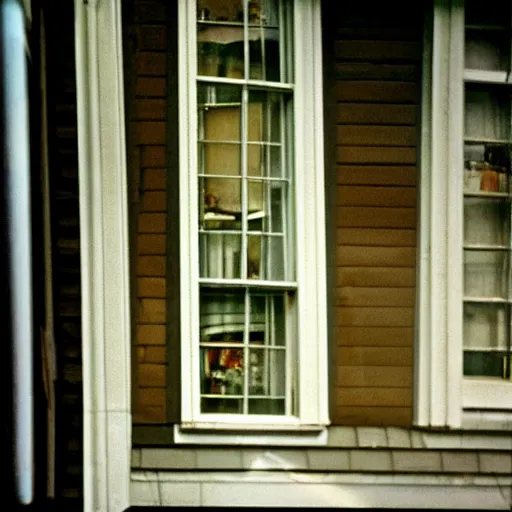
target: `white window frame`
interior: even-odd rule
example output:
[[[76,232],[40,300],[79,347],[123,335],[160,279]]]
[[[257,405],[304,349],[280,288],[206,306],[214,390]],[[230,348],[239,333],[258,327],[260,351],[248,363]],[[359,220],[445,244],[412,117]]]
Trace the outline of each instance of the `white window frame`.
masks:
[[[420,426],[461,428],[464,409],[512,409],[512,382],[476,377],[464,377],[462,372],[463,344],[463,196],[463,127],[464,107],[462,99],[464,92],[464,21],[463,0],[434,0],[433,19],[426,21],[423,74],[422,111],[421,175],[419,196],[419,249],[417,319],[417,340],[415,364],[415,395],[414,423]]]
[[[196,3],[183,0],[179,3],[178,25],[179,29],[179,49],[180,197],[181,336],[181,405],[181,423],[175,430],[177,441],[198,440],[198,432],[205,432],[205,438],[211,439],[207,431],[242,430],[246,438],[250,430],[283,431],[309,431],[318,439],[318,432],[324,429],[328,423],[327,328],[324,182],[321,21],[319,1],[294,2],[294,31],[293,40],[295,61],[294,100],[295,142],[294,146],[296,207],[295,225],[297,292],[298,303],[297,328],[299,335],[296,348],[300,356],[297,361],[299,399],[297,417],[229,415],[229,420],[221,415],[199,414],[199,345],[197,209],[196,31]],[[253,442],[258,442],[258,435],[254,434]]]

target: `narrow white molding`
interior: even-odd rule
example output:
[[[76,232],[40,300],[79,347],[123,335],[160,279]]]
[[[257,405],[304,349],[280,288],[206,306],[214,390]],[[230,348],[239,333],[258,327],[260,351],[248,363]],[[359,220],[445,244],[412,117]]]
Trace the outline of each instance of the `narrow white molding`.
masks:
[[[129,497],[131,431],[130,396],[130,343],[128,230],[123,81],[121,6],[120,0],[86,2],[75,0],[75,33],[79,164],[82,312],[83,393],[84,411],[84,511],[122,511],[130,505]]]
[[[462,160],[462,106],[456,98],[462,98],[462,80],[463,10],[456,0],[434,0],[431,46],[424,54],[423,104],[424,112],[422,131],[420,197],[419,280],[417,318],[418,324],[416,354],[414,424],[424,426],[448,426],[454,428],[460,426],[461,416],[462,356],[461,231],[460,180]]]

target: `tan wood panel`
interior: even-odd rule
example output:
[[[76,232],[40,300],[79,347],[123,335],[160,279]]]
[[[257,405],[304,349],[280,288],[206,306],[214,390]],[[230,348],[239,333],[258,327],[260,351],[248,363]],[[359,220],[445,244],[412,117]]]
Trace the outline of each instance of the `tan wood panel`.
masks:
[[[149,387],[154,388],[159,387],[163,388],[166,384],[166,365],[162,364],[157,364],[143,363],[138,365],[138,381],[139,387]]]
[[[162,120],[166,119],[167,110],[167,104],[166,100],[157,98],[147,99],[136,99],[133,103],[133,109],[132,120]]]
[[[336,287],[348,286],[369,287],[414,287],[416,280],[416,270],[413,266],[409,268],[405,267],[395,268],[386,267],[382,268],[362,267],[341,267],[336,269]]]
[[[416,130],[414,126],[386,126],[364,125],[344,125],[337,126],[336,133],[337,138],[336,141],[338,145],[353,146],[382,146],[393,147],[416,146]]]
[[[143,278],[137,278],[137,296],[140,298],[166,298],[166,281],[165,277],[145,277]]]
[[[346,185],[337,187],[337,205],[350,206],[383,206],[416,207],[416,187],[393,187],[371,186],[355,186]],[[157,198],[152,198],[156,208]]]
[[[342,124],[373,125],[415,125],[417,117],[418,109],[416,105],[399,105],[375,103],[339,103],[337,106],[337,113],[336,122]]]
[[[350,227],[391,228],[416,228],[417,221],[415,208],[383,207],[366,207],[342,206],[336,208],[336,221],[337,227]]]
[[[400,307],[335,307],[335,324],[340,327],[347,326],[376,327],[380,326],[385,327],[412,327],[414,324],[414,308]]]
[[[138,234],[137,237],[137,250],[139,255],[166,255],[166,235],[156,234]]]
[[[370,387],[389,388],[407,388],[412,386],[413,380],[413,374],[412,367],[394,366],[384,366],[380,367],[374,366],[340,366],[336,368],[336,386],[347,388],[366,388]]]
[[[351,267],[358,266],[362,267],[366,266],[373,267],[415,267],[416,263],[416,249],[409,247],[380,247],[358,246],[338,246],[336,249],[336,261],[339,266],[347,266]]]
[[[336,88],[337,100],[349,102],[357,101],[362,102],[401,103],[415,104],[418,99],[419,88],[414,82],[394,81],[374,81],[356,80],[350,81],[338,81]]]
[[[416,247],[416,229],[398,229],[376,228],[338,228],[336,231],[336,243],[339,245],[379,246],[398,247]]]
[[[417,66],[409,64],[393,64],[378,62],[356,62],[350,61],[337,63],[335,69],[337,80],[381,80],[413,82],[418,73]]]
[[[139,388],[137,392],[137,399],[139,407],[156,406],[161,407],[165,407],[166,396],[166,392],[165,388]]]
[[[390,41],[361,40],[345,40],[338,40],[335,45],[335,55],[337,60],[381,61],[417,61],[421,54],[421,44],[417,41]]]
[[[133,419],[133,424],[160,424],[166,422],[166,411],[165,407],[157,406],[138,406],[134,412]]]
[[[148,169],[144,169],[142,177],[142,187],[144,191],[151,190],[166,190],[166,184],[167,178],[165,169],[154,169],[150,168]]]
[[[164,168],[166,165],[166,150],[165,146],[161,145],[148,145],[141,148],[141,168]]]
[[[374,326],[337,326],[335,332],[336,342],[338,346],[375,346],[412,347],[414,339],[414,328],[411,326],[390,327]]]
[[[167,94],[167,86],[165,78],[145,77],[137,77],[135,85],[135,93],[136,97],[141,98],[165,98]]]
[[[166,232],[166,213],[143,213],[138,216],[138,232],[141,233],[162,233],[162,234]]]
[[[137,346],[137,356],[139,364],[140,363],[165,364],[167,363],[166,352],[166,346]]]
[[[166,300],[164,299],[143,298],[137,300],[137,314],[136,321],[140,324],[164,324],[166,321]]]
[[[412,409],[409,407],[372,407],[368,406],[356,407],[352,406],[342,407],[338,406],[331,411],[331,421],[333,425],[375,426],[389,426],[408,427],[412,425]]]
[[[355,165],[339,165],[336,170],[336,181],[338,185],[395,185],[412,186],[416,184],[417,180],[417,171],[416,167],[411,165],[405,166],[393,166]]]
[[[365,346],[361,347],[347,346],[337,348],[337,361],[340,366],[365,366],[369,367],[374,366],[405,366],[410,367],[413,363],[413,351],[412,347],[371,347]]]
[[[136,326],[136,343],[140,345],[165,345],[166,330],[166,326],[161,324],[142,324]]]
[[[142,25],[137,27],[137,50],[164,50],[167,45],[167,34],[166,27],[163,25],[150,24],[152,25]]]
[[[135,144],[142,145],[150,145],[165,144],[167,135],[166,130],[166,121],[134,121],[130,123],[132,137]]]
[[[166,275],[166,260],[164,256],[138,256],[136,263],[137,266],[136,273],[138,277],[144,277],[146,276],[151,277],[153,276],[158,277],[162,277]]]
[[[385,407],[412,407],[412,388],[382,388],[378,387],[372,388],[347,388],[343,387],[337,389],[336,402],[338,406],[362,406]]]
[[[166,212],[166,191],[146,191],[141,196],[141,201],[140,210],[144,212]]]
[[[378,306],[387,306],[414,307],[415,303],[415,288],[411,287],[380,288],[374,287],[355,287],[345,286],[337,289],[336,298],[336,306],[360,306],[365,307]]]
[[[167,55],[163,52],[138,52],[135,57],[136,72],[138,76],[155,76],[164,77],[166,76],[167,62]]]
[[[415,147],[393,147],[349,146],[336,146],[336,156],[338,164],[350,164],[377,165],[381,164],[400,165],[416,165],[416,160],[417,152]]]

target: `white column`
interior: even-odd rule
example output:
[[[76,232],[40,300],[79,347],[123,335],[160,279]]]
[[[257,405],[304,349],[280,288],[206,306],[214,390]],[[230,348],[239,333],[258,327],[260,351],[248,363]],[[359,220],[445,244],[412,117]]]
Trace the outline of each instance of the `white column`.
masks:
[[[82,301],[84,435],[84,511],[123,511],[129,506],[131,424],[130,401],[130,341],[127,185],[125,152],[121,4],[121,0],[75,0],[75,19],[80,207]]]

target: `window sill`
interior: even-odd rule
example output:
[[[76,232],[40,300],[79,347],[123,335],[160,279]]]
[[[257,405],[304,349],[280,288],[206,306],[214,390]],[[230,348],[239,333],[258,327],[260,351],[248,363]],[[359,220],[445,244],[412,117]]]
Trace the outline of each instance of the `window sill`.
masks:
[[[463,379],[463,408],[468,409],[484,409],[507,410],[512,410],[512,381],[502,380],[495,380],[480,378],[471,378],[467,377]]]
[[[328,436],[327,425],[250,425],[223,423],[183,423],[174,427],[174,443],[179,444],[237,445],[282,446],[323,446],[327,444]]]

